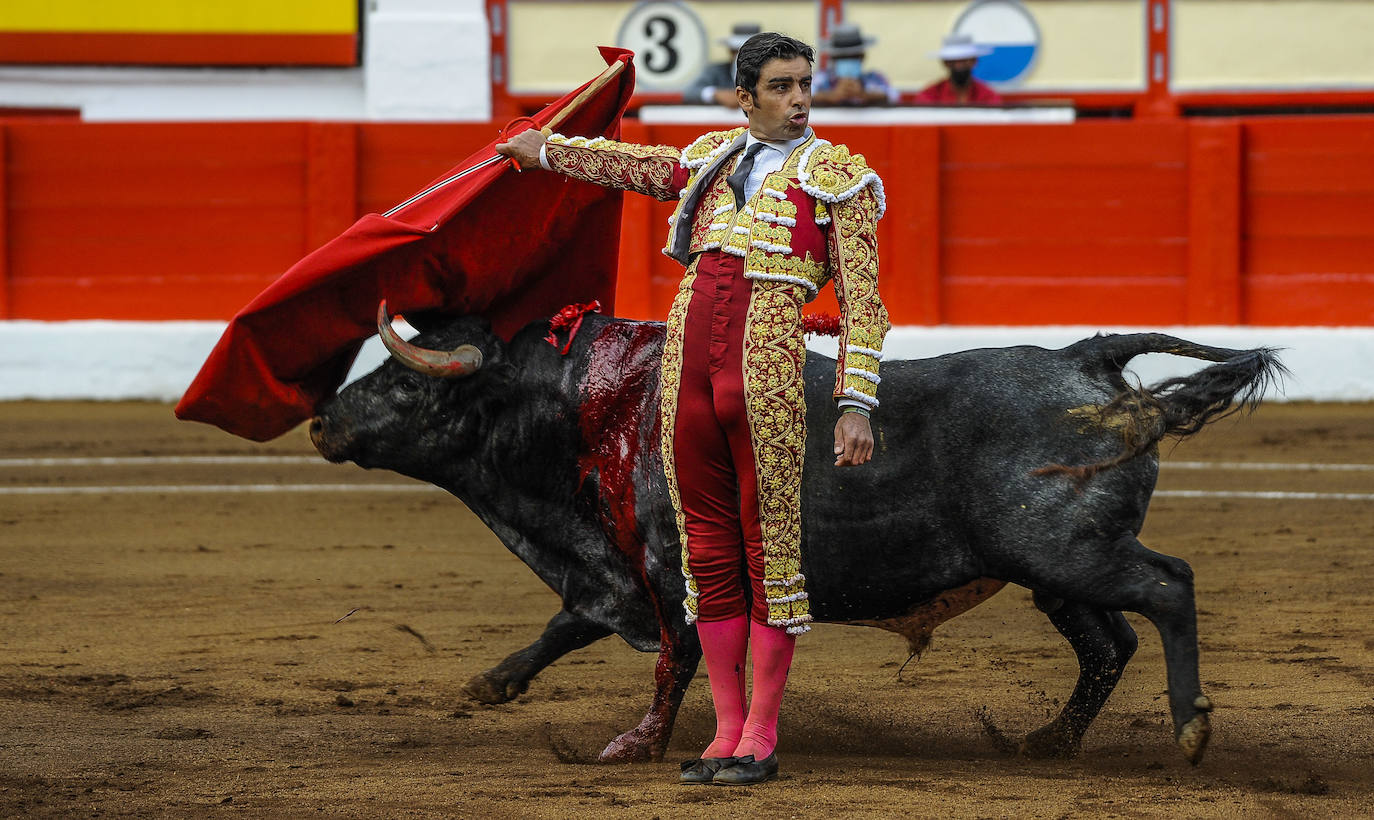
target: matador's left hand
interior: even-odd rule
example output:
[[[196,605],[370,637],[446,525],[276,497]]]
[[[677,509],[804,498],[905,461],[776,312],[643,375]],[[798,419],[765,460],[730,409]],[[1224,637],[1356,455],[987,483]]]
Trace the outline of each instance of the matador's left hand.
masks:
[[[871,460],[874,446],[873,436],[869,419],[857,412],[846,412],[841,414],[836,424],[834,438],[835,466],[855,466],[863,464]]]

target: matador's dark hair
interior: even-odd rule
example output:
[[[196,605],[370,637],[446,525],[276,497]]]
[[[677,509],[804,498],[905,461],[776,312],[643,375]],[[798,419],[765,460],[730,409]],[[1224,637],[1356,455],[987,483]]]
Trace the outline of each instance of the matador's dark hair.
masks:
[[[765,32],[751,36],[741,47],[737,55],[735,71],[736,86],[745,88],[751,95],[756,94],[756,89],[761,69],[769,60],[777,58],[788,60],[798,57],[804,57],[810,63],[814,63],[814,51],[812,47],[791,37],[775,32]]]

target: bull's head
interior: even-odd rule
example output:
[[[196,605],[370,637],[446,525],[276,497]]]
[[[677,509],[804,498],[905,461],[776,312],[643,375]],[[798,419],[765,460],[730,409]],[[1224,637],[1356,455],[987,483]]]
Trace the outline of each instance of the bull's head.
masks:
[[[499,401],[503,345],[480,317],[455,318],[421,334],[413,343],[403,340],[392,327],[385,301],[378,308],[378,332],[392,359],[320,406],[310,425],[311,441],[326,459],[336,462],[351,460],[366,468],[380,467],[435,481],[438,463],[451,462],[475,447],[493,402]]]

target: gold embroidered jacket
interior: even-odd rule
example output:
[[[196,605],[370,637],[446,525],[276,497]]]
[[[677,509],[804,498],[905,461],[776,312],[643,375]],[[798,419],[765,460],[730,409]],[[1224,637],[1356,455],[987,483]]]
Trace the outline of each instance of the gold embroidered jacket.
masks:
[[[833,280],[842,316],[834,396],[877,407],[878,369],[889,321],[877,289],[878,264],[876,226],[885,209],[882,182],[859,155],[809,135],[738,212],[725,177],[738,164],[746,138],[746,128],[704,134],[683,150],[668,146],[643,146],[596,138],[550,136],[544,153],[549,168],[581,180],[679,202],[672,218],[664,253],[689,267],[669,316],[662,372],[663,451],[670,492],[682,535],[689,621],[695,619],[697,587],[687,568],[687,545],[671,440],[681,368],[681,333],[695,275],[694,256],[714,249],[744,258],[744,276],[755,281],[745,336],[746,401],[756,461],[770,623],[796,633],[807,631],[810,617],[800,564],[800,490],[806,426],[802,376],[805,352],[800,308]]]
[[[596,138],[551,136],[545,155],[552,170],[602,185],[642,193],[664,201],[678,199],[664,253],[685,265],[699,252],[716,249],[746,258],[746,278],[793,282],[806,288],[808,302],[833,278],[842,316],[834,397],[849,397],[876,408],[882,343],[890,324],[877,290],[878,266],[876,225],[886,209],[881,181],[860,156],[811,135],[777,173],[769,175],[758,193],[737,214],[721,167],[739,159],[747,128],[704,134],[683,150],[670,146],[643,146]]]

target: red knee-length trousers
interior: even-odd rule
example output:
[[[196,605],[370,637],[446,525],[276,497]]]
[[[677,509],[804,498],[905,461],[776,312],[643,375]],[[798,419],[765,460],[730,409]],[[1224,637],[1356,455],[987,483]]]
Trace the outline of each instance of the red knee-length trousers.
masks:
[[[746,407],[743,367],[744,339],[752,282],[743,277],[744,259],[712,250],[699,257],[683,329],[681,374],[673,441],[675,464],[687,538],[688,566],[698,586],[698,620],[717,621],[748,614],[756,623],[767,624],[767,605],[763,589],[764,563],[755,459]]]

